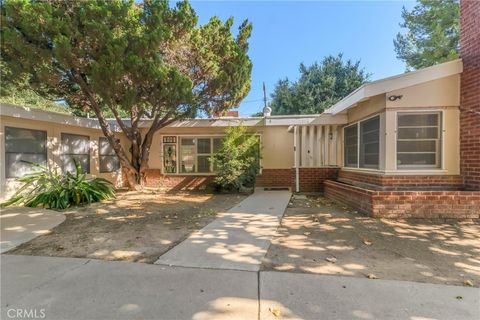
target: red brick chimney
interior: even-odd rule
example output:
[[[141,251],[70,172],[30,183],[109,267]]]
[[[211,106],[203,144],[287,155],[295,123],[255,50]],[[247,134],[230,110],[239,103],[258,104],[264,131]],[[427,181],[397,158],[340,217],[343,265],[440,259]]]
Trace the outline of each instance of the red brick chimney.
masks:
[[[480,1],[476,0],[460,0],[461,27],[460,42],[460,53],[463,63],[463,72],[461,78],[460,144],[461,172],[464,180],[465,188],[471,190],[480,190]]]

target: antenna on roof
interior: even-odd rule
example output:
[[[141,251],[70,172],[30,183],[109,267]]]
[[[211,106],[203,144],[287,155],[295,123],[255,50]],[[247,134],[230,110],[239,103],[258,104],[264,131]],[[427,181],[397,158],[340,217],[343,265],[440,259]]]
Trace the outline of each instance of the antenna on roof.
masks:
[[[272,109],[267,105],[267,101],[266,92],[265,84],[263,81],[263,86],[264,100],[264,104],[263,113],[264,117],[270,116],[271,114]]]
[[[266,91],[265,82],[263,82],[263,92],[264,98],[263,96],[264,102],[264,108],[268,107],[267,106],[267,102]]]

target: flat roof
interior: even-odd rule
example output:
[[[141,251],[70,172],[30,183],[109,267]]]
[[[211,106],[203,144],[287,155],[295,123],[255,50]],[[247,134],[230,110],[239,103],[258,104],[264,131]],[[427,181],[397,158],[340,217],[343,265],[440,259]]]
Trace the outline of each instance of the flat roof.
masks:
[[[233,125],[238,125],[241,123],[246,126],[279,126],[302,125],[342,124],[346,123],[346,117],[342,115],[336,116],[328,114],[311,114],[307,115],[278,115],[262,117],[230,117],[208,118],[199,118],[187,119],[176,121],[166,127],[227,127]],[[87,118],[55,112],[4,103],[0,103],[0,116],[7,116],[17,118],[41,121],[102,130],[97,118]],[[108,119],[111,127],[115,132],[122,132],[115,119]],[[146,119],[139,122],[139,126],[145,128],[149,126],[151,120]],[[123,119],[128,126],[130,122],[130,119]]]

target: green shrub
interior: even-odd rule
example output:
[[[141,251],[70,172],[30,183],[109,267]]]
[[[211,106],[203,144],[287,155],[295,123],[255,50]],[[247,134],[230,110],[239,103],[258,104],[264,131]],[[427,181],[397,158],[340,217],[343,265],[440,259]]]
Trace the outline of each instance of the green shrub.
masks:
[[[76,169],[74,174],[69,172],[63,175],[50,171],[47,167],[37,164],[28,162],[37,170],[16,179],[23,184],[13,196],[5,202],[0,204],[1,208],[15,204],[22,204],[28,207],[36,207],[40,206],[52,209],[62,210],[70,206],[87,204],[115,197],[114,188],[112,184],[107,180],[101,178],[87,179],[86,174],[82,174],[80,164],[75,162]]]
[[[218,189],[221,189],[229,191],[238,190],[242,187],[253,187],[255,184],[256,177],[260,169],[260,145],[259,136],[248,134],[245,126],[242,125],[229,127],[226,132],[221,149],[211,158],[217,175],[214,181]]]

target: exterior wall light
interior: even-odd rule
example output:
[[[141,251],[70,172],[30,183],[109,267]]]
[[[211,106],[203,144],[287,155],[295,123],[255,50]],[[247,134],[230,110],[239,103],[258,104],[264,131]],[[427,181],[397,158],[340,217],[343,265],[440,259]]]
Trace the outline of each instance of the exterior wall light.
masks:
[[[389,96],[388,99],[390,101],[395,101],[401,99],[402,99],[403,95],[391,95],[393,96]]]

